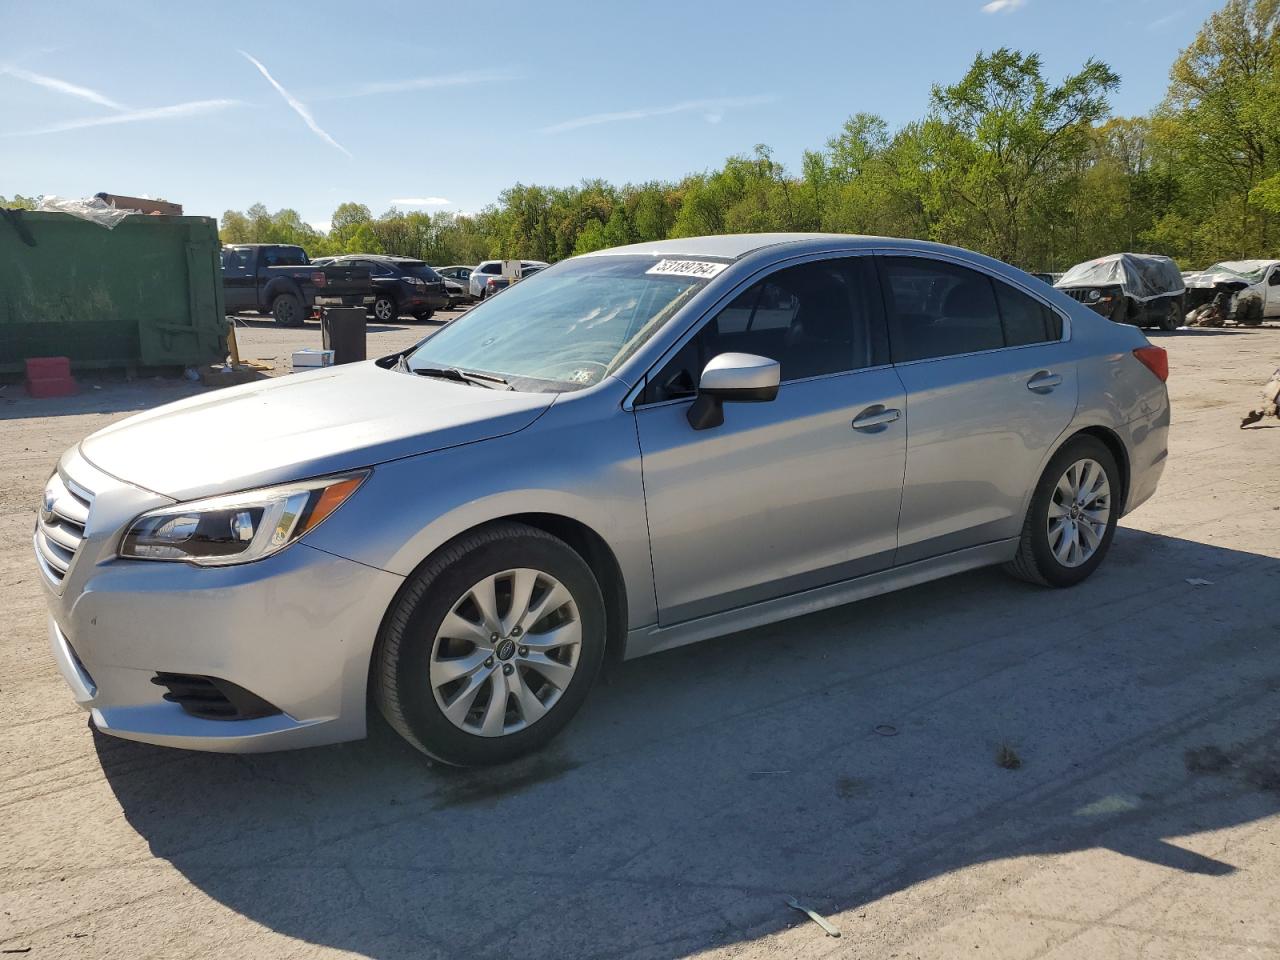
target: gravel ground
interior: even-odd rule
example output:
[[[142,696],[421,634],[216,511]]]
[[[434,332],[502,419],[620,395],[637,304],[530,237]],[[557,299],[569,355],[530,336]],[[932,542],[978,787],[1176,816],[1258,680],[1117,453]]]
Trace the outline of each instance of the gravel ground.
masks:
[[[1243,432],[1236,425],[1280,357],[1280,329],[1192,331],[1154,338],[1171,351],[1174,418],[1169,466],[1158,496],[1125,520],[1102,572],[1074,591],[1041,591],[987,570],[631,663],[595,695],[564,737],[543,754],[503,769],[460,773],[432,767],[379,726],[368,741],[289,754],[236,757],[187,753],[103,738],[88,729],[46,652],[44,616],[29,539],[41,483],[61,449],[114,419],[199,389],[167,381],[92,384],[77,398],[37,402],[0,392],[0,928],[0,951],[43,957],[663,958],[697,953],[701,957],[1235,958],[1280,957],[1280,422]],[[279,331],[257,321],[241,332],[242,355],[280,359],[296,346],[318,345],[318,330]],[[414,322],[371,333],[370,356],[415,341],[424,327]],[[785,905],[791,895],[827,915],[844,933],[836,940]]]

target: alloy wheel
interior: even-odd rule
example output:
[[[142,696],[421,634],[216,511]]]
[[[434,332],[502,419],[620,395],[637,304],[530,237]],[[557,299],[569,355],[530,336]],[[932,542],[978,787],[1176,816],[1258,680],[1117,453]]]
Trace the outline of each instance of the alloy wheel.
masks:
[[[440,711],[458,728],[476,736],[497,737],[523,730],[553,709],[575,675],[581,647],[582,627],[578,608],[569,590],[558,579],[542,571],[521,567],[492,575],[471,586],[444,618],[434,640],[429,667],[430,686]]]
[[[395,310],[393,304],[387,300],[380,299],[374,303],[374,314],[376,319],[385,322],[394,319]]]
[[[1086,458],[1071,464],[1057,483],[1048,506],[1047,529],[1049,546],[1059,564],[1071,568],[1082,566],[1096,553],[1106,533],[1111,513],[1111,492],[1106,470],[1095,460]]]

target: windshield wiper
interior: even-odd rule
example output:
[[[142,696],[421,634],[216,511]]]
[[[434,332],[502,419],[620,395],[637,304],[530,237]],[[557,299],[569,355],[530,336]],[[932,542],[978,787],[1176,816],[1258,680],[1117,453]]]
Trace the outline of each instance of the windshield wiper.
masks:
[[[452,367],[424,367],[411,369],[413,373],[422,376],[432,377],[494,389],[515,390],[508,381],[499,376],[467,371]]]

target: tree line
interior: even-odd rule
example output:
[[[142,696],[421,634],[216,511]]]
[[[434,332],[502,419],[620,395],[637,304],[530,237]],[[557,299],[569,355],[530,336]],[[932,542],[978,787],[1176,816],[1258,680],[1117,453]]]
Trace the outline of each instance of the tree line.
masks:
[[[965,75],[948,85],[933,86],[926,116],[895,129],[874,113],[855,113],[822,147],[804,152],[798,171],[788,170],[763,143],[713,169],[679,179],[618,186],[599,179],[568,187],[516,184],[476,215],[391,210],[376,216],[366,205],[345,202],[334,211],[328,232],[317,231],[290,208],[271,213],[262,204],[222,215],[223,241],[298,243],[312,254],[387,253],[416,257],[438,265],[501,257],[552,260],[630,242],[728,232],[825,231],[931,239],[977,250],[1031,270],[1058,270],[1118,250],[1163,253],[1190,267],[1225,259],[1280,257],[1280,0],[1229,0],[1207,20],[1172,65],[1164,101],[1146,117],[1113,117],[1110,100],[1121,80],[1109,65],[1092,59],[1058,82],[1047,77],[1039,55],[1005,48],[977,55]]]

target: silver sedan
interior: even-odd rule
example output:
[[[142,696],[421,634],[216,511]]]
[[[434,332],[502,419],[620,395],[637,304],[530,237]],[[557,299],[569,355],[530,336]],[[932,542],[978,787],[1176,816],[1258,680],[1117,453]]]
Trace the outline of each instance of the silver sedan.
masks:
[[[221,751],[270,750],[362,738],[368,698],[410,743],[448,764],[500,763],[546,743],[575,715],[603,666],[991,564],[1046,587],[1074,587],[1104,562],[1118,519],[1151,496],[1166,462],[1169,415],[1166,355],[1134,327],[1115,324],[1018,270],[979,255],[923,242],[787,233],[686,239],[612,249],[559,263],[466,314],[404,354],[204,394],[122,420],[67,451],[47,485],[34,536],[54,657],[75,696],[102,732],[157,744]]]

